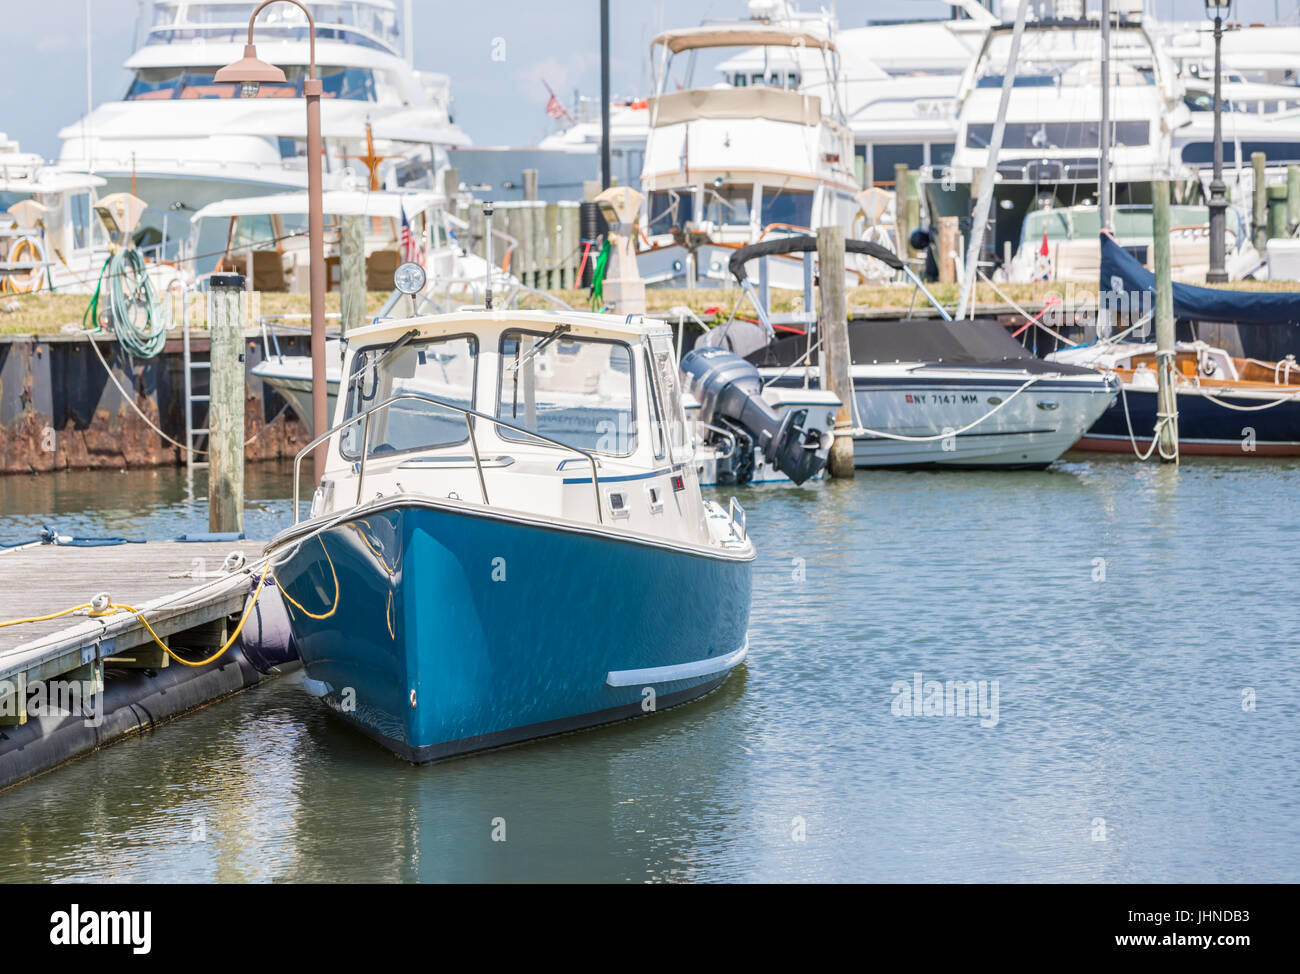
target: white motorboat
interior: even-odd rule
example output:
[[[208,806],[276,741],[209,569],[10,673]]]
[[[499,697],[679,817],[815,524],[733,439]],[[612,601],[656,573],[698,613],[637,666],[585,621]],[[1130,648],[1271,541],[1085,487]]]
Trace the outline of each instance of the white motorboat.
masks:
[[[1111,404],[1119,388],[1116,378],[1083,367],[1046,362],[1033,356],[994,320],[951,320],[945,309],[931,298],[939,317],[852,321],[848,326],[855,465],[860,467],[931,466],[940,467],[1043,468],[1065,453]],[[766,388],[793,390],[821,387],[821,340],[813,324],[804,335],[775,338],[765,309],[756,301],[761,323],[755,327],[738,319],[706,334],[704,342],[740,351],[758,369]],[[776,243],[741,249],[730,263],[739,284],[751,292],[744,263],[776,247]],[[896,255],[870,242],[847,241],[848,249],[906,272]],[[815,251],[816,239],[804,237],[779,242],[791,250]]]
[[[734,249],[776,235],[810,232],[820,226],[838,224],[849,230],[859,209],[853,163],[852,134],[845,121],[833,22],[827,15],[801,15],[785,10],[785,19],[772,19],[768,4],[751,4],[753,19],[666,31],[655,37],[650,48],[655,62],[656,95],[649,99],[649,131],[642,185],[648,199],[641,225],[644,246],[637,259],[648,286],[728,280],[727,262]],[[679,82],[678,57],[690,61],[700,52],[724,49],[748,50],[760,48],[765,68],[738,85],[735,72],[731,84],[701,86],[687,72],[681,90],[670,90]],[[774,262],[771,286],[803,289],[802,271],[797,262]],[[805,80],[814,61],[819,63],[824,81],[819,94],[809,94]]]
[[[169,217],[168,238],[185,235],[183,216],[221,199],[306,188],[306,118],[300,95],[309,62],[308,24],[301,10],[290,4],[273,4],[259,15],[255,35],[262,57],[286,71],[287,84],[262,86],[255,100],[242,99],[238,86],[213,83],[216,70],[241,58],[254,3],[223,0],[143,0],[141,12],[148,22],[140,45],[124,64],[133,77],[122,100],[103,104],[61,131],[61,164],[105,177],[110,192],[131,190],[151,205],[144,222],[160,230]],[[412,24],[400,24],[393,0],[309,0],[317,28],[316,61],[324,89],[321,110],[327,184],[337,189],[370,185],[364,156],[383,156],[375,166],[382,186],[391,189],[438,188],[437,173],[446,166],[446,147],[470,142],[452,120],[448,78],[414,71],[409,55]],[[367,125],[373,133],[373,151],[367,139]]]

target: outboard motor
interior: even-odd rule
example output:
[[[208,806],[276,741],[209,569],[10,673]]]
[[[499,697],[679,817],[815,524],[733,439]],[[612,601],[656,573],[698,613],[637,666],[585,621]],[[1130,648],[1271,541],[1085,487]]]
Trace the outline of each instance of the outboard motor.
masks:
[[[828,432],[806,427],[807,409],[797,409],[781,415],[761,397],[762,385],[758,369],[739,355],[717,346],[697,347],[682,357],[681,370],[687,378],[689,391],[700,402],[700,419],[706,425],[727,430],[736,443],[727,472],[719,465],[719,482],[748,483],[754,475],[756,451],[797,485],[819,473],[827,462],[832,437]]]

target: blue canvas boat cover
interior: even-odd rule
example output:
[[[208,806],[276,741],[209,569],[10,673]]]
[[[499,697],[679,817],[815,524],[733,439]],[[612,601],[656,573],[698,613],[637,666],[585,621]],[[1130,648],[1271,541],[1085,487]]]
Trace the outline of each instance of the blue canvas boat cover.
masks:
[[[1242,325],[1293,325],[1300,322],[1300,292],[1251,292],[1215,289],[1174,282],[1172,286],[1175,319]],[[1154,302],[1155,275],[1110,237],[1101,234],[1100,299],[1103,306],[1113,311],[1149,309]]]

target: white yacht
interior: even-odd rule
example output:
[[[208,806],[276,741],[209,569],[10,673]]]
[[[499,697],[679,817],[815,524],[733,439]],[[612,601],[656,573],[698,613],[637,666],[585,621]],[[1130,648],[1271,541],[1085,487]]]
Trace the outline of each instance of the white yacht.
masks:
[[[986,243],[995,259],[1005,261],[1019,241],[1025,213],[1046,206],[1072,206],[1098,201],[1101,100],[1101,32],[1095,20],[1033,22],[1026,24],[1015,64],[1008,66],[1013,30],[1009,23],[990,27],[979,52],[963,76],[957,98],[958,137],[951,165],[929,168],[922,183],[931,224],[947,214],[968,218],[976,191],[972,179],[991,165],[997,167],[993,231]],[[1172,63],[1140,21],[1123,18],[1111,28],[1110,114],[1113,135],[1110,156],[1111,192],[1116,203],[1150,203],[1150,181],[1168,170],[1174,135],[1191,117]],[[991,159],[990,146],[998,116],[1003,79],[1009,69],[1014,75],[1000,152]]]
[[[649,101],[649,132],[642,183],[648,203],[641,225],[644,246],[639,255],[642,276],[652,285],[728,280],[727,262],[734,249],[774,235],[809,232],[822,225],[839,224],[849,231],[858,208],[851,132],[845,121],[833,22],[828,16],[799,14],[785,3],[750,0],[751,19],[666,31],[651,42],[657,92]],[[697,52],[727,48],[761,52],[762,69],[708,86],[693,83],[690,70]],[[802,267],[798,261],[773,261],[771,286],[803,289]],[[814,62],[824,80],[815,95],[805,80]]]
[[[214,72],[241,57],[255,3],[223,0],[140,0],[149,24],[139,47],[124,64],[134,77],[121,100],[104,104],[61,131],[61,164],[105,177],[109,192],[131,190],[151,204],[144,223],[160,228],[166,215],[188,214],[218,200],[306,188],[306,115],[300,95],[310,55],[307,19],[292,4],[273,4],[258,16],[255,37],[260,57],[286,71],[286,85],[263,85],[256,102],[241,99],[238,85],[215,85]],[[322,117],[327,188],[366,188],[371,178],[363,157],[370,156],[383,189],[437,188],[437,172],[446,165],[446,147],[470,141],[452,121],[448,78],[415,71],[410,63],[409,24],[400,24],[393,0],[312,0],[309,5],[316,23],[316,61],[323,84]],[[373,132],[373,152],[369,151],[368,125]]]

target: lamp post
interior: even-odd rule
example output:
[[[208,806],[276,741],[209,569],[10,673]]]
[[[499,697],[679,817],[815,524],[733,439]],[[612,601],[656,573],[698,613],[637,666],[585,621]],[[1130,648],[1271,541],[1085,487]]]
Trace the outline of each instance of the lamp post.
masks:
[[[327,414],[327,385],[325,361],[325,274],[323,232],[322,142],[320,104],[323,86],[316,73],[315,47],[316,37],[314,20],[306,5],[298,0],[282,0],[296,6],[303,11],[309,25],[310,65],[303,91],[307,110],[307,157],[308,179],[311,332],[313,437],[321,436],[329,427],[330,418]],[[249,21],[247,45],[242,59],[219,70],[214,77],[214,82],[240,84],[242,97],[255,97],[262,83],[284,84],[287,79],[282,70],[258,59],[253,40],[255,19],[266,6],[279,0],[264,0],[254,10]],[[323,476],[326,454],[318,448],[313,455],[314,474],[318,483]]]
[[[1204,0],[1206,13],[1214,22],[1214,83],[1213,170],[1209,190],[1209,265],[1206,277],[1207,283],[1225,283],[1228,279],[1225,267],[1226,189],[1223,177],[1222,102],[1221,91],[1222,80],[1221,47],[1223,24],[1231,5],[1231,0]]]

